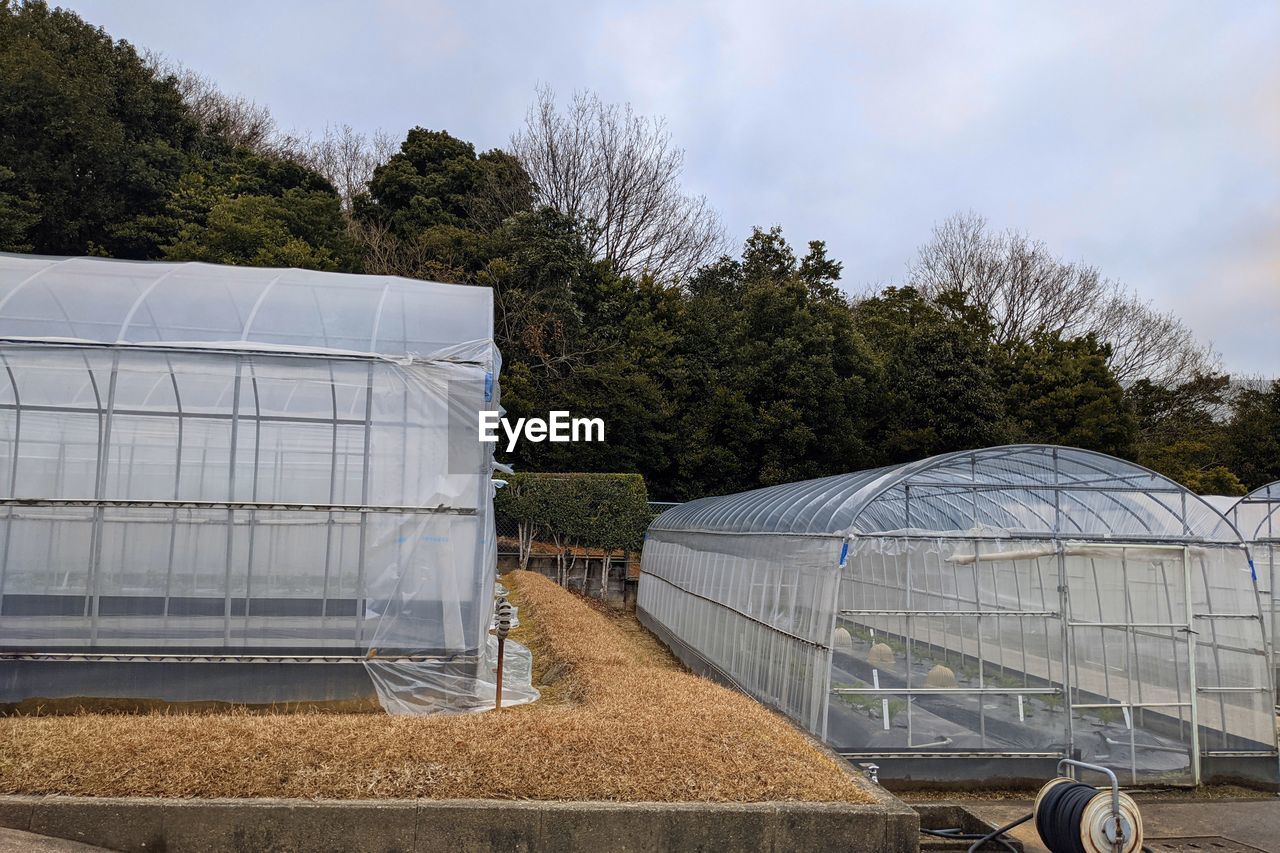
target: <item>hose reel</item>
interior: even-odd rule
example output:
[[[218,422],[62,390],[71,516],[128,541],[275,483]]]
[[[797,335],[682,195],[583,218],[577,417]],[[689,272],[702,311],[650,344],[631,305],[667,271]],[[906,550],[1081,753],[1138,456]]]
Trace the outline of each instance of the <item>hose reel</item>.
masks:
[[[1034,811],[1036,829],[1045,845],[1054,853],[1135,853],[1141,849],[1143,837],[1141,818],[1135,803],[1128,795],[1114,790],[1100,789],[1061,775],[1044,785],[1037,796]]]
[[[978,840],[969,849],[970,853],[979,850],[988,841],[998,838],[1009,830],[1032,819],[1043,843],[1053,853],[1137,853],[1143,849],[1143,828],[1141,816],[1135,803],[1129,795],[1121,792],[1116,775],[1108,768],[1064,758],[1058,765],[1058,777],[1045,784],[1037,795],[1032,813],[1000,828]],[[1066,766],[1086,769],[1105,774],[1110,780],[1110,787],[1101,789],[1061,774]]]

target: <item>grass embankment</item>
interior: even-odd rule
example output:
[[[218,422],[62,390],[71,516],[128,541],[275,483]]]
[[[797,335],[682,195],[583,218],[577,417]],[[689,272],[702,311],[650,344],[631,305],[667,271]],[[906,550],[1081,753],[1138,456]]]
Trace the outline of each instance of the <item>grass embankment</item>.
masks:
[[[319,712],[261,714],[248,712],[116,714],[91,713],[53,717],[15,716],[0,720],[0,793],[111,796],[369,798],[467,798],[661,801],[869,800],[832,758],[816,749],[786,721],[751,700],[686,672],[633,618],[608,615],[539,575],[518,571],[506,577],[523,620],[515,636],[533,649],[543,701],[493,714],[421,717]]]

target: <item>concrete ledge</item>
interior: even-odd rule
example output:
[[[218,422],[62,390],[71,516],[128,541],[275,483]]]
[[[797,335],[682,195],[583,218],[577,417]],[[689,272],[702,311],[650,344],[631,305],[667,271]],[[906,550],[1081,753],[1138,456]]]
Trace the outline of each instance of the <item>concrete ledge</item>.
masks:
[[[126,852],[173,853],[217,851],[290,853],[294,851],[381,851],[388,853],[499,851],[627,851],[631,853],[666,853],[670,851],[800,851],[837,849],[851,853],[918,850],[919,817],[914,811],[883,791],[872,791],[875,804],[755,803],[751,804],[556,802],[463,800],[448,801],[321,801],[270,799],[179,800],[175,799],[0,796],[0,825]]]
[[[72,841],[33,834],[27,832],[0,827],[0,853],[107,853],[105,848],[87,845]]]

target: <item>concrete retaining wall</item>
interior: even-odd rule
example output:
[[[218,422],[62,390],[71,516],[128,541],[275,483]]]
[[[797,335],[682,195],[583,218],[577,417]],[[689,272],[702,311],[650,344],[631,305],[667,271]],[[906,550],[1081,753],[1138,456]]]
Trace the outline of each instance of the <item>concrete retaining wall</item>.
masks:
[[[401,853],[445,851],[628,851],[632,853],[667,851],[812,851],[836,849],[850,853],[918,850],[919,815],[885,792],[872,791],[878,802],[869,805],[780,803],[738,804],[450,801],[179,800],[173,799],[0,796],[0,825],[124,851],[179,853],[214,851],[290,853],[294,851],[379,851]]]

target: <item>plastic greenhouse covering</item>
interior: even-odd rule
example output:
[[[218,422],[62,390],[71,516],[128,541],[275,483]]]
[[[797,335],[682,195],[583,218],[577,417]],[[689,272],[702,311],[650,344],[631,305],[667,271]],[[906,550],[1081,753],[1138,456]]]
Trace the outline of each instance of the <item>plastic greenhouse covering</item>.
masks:
[[[1264,605],[1270,611],[1270,633],[1273,657],[1273,672],[1280,674],[1280,654],[1275,641],[1276,631],[1280,629],[1280,480],[1257,489],[1240,498],[1208,497],[1234,524],[1244,540],[1249,544],[1254,566],[1263,595]]]
[[[0,651],[6,657],[0,701],[11,703],[38,697],[124,697],[173,701],[284,702],[347,699],[373,695],[393,714],[472,710],[492,705],[494,691],[490,626],[496,571],[492,509],[492,446],[476,441],[476,412],[498,407],[499,354],[493,343],[491,291],[485,288],[300,270],[0,255]],[[532,700],[526,655],[518,650],[503,691],[508,704]]]
[[[1118,459],[1077,449],[1030,445],[960,452],[897,466],[691,501],[659,515],[647,532],[638,600],[641,618],[693,668],[714,675],[787,714],[853,761],[878,764],[880,775],[939,780],[1043,779],[1053,774],[1057,758],[1073,757],[1109,766],[1128,784],[1193,784],[1213,778],[1275,779],[1277,762],[1272,690],[1260,598],[1245,547],[1230,522],[1202,499],[1162,476]]]

